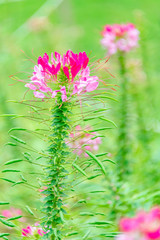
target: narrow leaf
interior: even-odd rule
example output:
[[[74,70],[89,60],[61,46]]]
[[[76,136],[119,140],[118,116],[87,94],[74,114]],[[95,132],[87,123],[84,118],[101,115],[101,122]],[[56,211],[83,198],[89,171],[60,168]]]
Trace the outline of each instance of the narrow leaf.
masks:
[[[87,175],[84,170],[77,165],[77,164],[74,163],[72,164],[74,168],[75,168],[82,174],[87,177]]]
[[[26,206],[27,211],[32,215],[34,215],[34,214],[30,208],[29,206]]]
[[[21,214],[20,216],[19,214],[18,216],[6,219],[9,221],[16,220],[22,218]]]
[[[20,172],[20,170],[8,169],[4,169],[6,170],[2,170],[2,173],[9,172]]]
[[[104,174],[106,174],[106,172],[102,162],[92,153],[90,151],[86,150],[86,153],[98,164]]]
[[[13,131],[26,131],[28,129],[22,128],[14,127],[16,128],[12,128],[7,132],[9,133]]]
[[[15,159],[13,160],[8,161],[3,165],[7,165],[19,162],[24,161],[21,159]]]
[[[16,227],[16,225],[12,223],[0,218],[0,222],[9,227]]]
[[[112,124],[117,128],[117,126],[114,122],[114,121],[107,119],[103,117],[99,117],[100,119],[108,122]]]
[[[11,138],[18,142],[22,144],[26,144],[26,142],[25,142],[21,139],[16,137],[16,136],[11,135]]]
[[[11,203],[8,202],[0,202],[0,205],[7,205]]]
[[[0,178],[1,179],[8,182],[12,183],[16,183],[15,182],[9,179],[4,178]]]

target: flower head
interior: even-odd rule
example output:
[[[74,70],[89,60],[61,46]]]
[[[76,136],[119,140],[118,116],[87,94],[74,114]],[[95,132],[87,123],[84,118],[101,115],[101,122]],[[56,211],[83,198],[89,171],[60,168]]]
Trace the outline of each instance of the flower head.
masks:
[[[37,98],[54,98],[59,92],[61,95],[62,101],[67,101],[68,96],[70,97],[75,94],[81,94],[95,90],[98,86],[99,82],[97,76],[90,76],[90,70],[88,66],[89,60],[88,56],[85,52],[81,52],[78,54],[73,53],[71,50],[68,50],[67,53],[62,56],[57,52],[55,52],[55,58],[51,53],[51,59],[49,62],[49,57],[46,52],[43,57],[39,56],[37,63],[34,67],[34,71],[30,82],[24,86],[34,91],[34,96]]]
[[[39,224],[35,224],[35,226],[34,227],[30,226],[30,225],[25,228],[22,229],[22,235],[23,237],[36,236],[42,236],[47,233],[43,231],[42,228],[38,227]]]
[[[101,138],[97,136],[96,132],[91,132],[90,134],[90,127],[87,127],[84,132],[79,124],[75,128],[75,132],[72,132],[70,135],[70,139],[67,143],[70,147],[74,149],[73,152],[79,155],[79,156],[83,154],[85,151],[86,150],[93,151],[97,151],[99,148],[100,143],[101,145]],[[88,157],[88,155],[89,154],[85,153],[85,156]]]
[[[108,54],[111,55],[115,54],[117,51],[128,52],[133,48],[138,46],[139,35],[139,31],[137,30],[133,24],[129,23],[127,24],[118,24],[108,25],[104,26],[104,28],[102,32],[103,39],[101,40],[101,44],[108,50]]]
[[[126,240],[130,239],[137,240],[160,240],[160,207],[153,207],[149,212],[141,211],[136,214],[133,218],[122,218],[119,225],[122,232],[123,233],[116,238],[119,240]]]

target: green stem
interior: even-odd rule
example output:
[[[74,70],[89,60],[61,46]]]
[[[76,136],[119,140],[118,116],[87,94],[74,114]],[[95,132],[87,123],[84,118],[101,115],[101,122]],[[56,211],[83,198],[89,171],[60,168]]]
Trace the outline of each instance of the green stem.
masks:
[[[119,150],[116,157],[117,161],[118,170],[119,180],[122,180],[128,171],[128,146],[129,142],[128,135],[127,116],[128,113],[127,108],[127,104],[128,80],[126,74],[125,57],[123,53],[120,53],[119,58],[120,72],[121,76],[121,80],[120,91],[121,91],[120,96],[120,110],[119,114],[120,120],[119,130],[118,137],[118,142]]]
[[[57,240],[61,240],[61,234],[60,227],[63,228],[63,214],[65,214],[65,210],[63,208],[63,199],[65,195],[64,193],[65,189],[65,179],[67,175],[67,172],[65,168],[65,160],[69,153],[66,145],[65,140],[68,135],[69,126],[68,123],[69,121],[67,117],[70,114],[69,109],[70,104],[66,102],[62,102],[62,101],[59,95],[56,105],[52,112],[52,130],[53,128],[52,134],[50,137],[50,141],[51,143],[49,149],[49,163],[50,167],[47,168],[47,176],[46,183],[47,189],[42,193],[46,195],[45,200],[44,208],[45,216],[42,224],[46,230],[50,230],[45,236],[46,239]]]

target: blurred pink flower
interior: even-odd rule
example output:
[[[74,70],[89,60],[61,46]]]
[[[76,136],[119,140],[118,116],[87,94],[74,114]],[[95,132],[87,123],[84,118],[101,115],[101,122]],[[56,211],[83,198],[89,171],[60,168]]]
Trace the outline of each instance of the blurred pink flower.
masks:
[[[15,217],[19,215],[22,215],[22,211],[20,209],[16,209],[12,207],[9,209],[2,210],[2,215],[7,218],[10,218]],[[18,221],[25,222],[25,218],[21,218],[17,220],[20,220]]]
[[[26,226],[28,227],[22,229],[22,236],[25,237],[29,237],[29,235],[33,235],[32,236],[39,234],[37,235],[42,236],[47,233],[43,231],[41,227],[40,229],[38,226],[38,224],[34,224],[36,225],[34,227],[30,226]]]
[[[137,30],[133,24],[129,23],[127,24],[118,24],[108,25],[104,26],[104,28],[102,32],[103,40],[102,38],[101,43],[107,50],[109,55],[113,55],[114,54],[118,51],[127,52],[131,50],[133,48],[138,46],[139,35],[139,31]]]
[[[89,154],[85,153],[85,150],[93,151],[97,151],[99,148],[100,143],[101,145],[101,138],[97,136],[96,132],[87,133],[90,129],[90,127],[85,128],[85,131],[82,129],[80,125],[77,125],[75,128],[75,132],[73,132],[70,134],[70,138],[69,141],[67,141],[68,146],[74,149],[73,152],[79,155],[79,156],[83,154],[84,153],[87,158]]]
[[[135,217],[131,218],[122,218],[119,223],[120,229],[123,232],[116,238],[119,240],[131,240],[129,239],[138,240],[156,240],[154,239],[160,240],[160,207],[153,207],[149,212],[141,211],[136,214]]]
[[[73,53],[71,50],[68,50],[67,53],[62,56],[57,52],[55,52],[55,59],[52,52],[51,57],[51,62],[49,62],[49,56],[45,53],[43,57],[39,56],[37,63],[39,65],[35,65],[33,75],[30,82],[24,86],[34,91],[34,96],[41,99],[51,97],[49,98],[54,98],[59,91],[61,94],[62,102],[67,101],[67,96],[71,96],[75,94],[82,94],[86,92],[90,92],[95,90],[98,86],[99,82],[97,76],[90,76],[90,70],[88,66],[89,58],[85,52],[81,52],[78,54]]]

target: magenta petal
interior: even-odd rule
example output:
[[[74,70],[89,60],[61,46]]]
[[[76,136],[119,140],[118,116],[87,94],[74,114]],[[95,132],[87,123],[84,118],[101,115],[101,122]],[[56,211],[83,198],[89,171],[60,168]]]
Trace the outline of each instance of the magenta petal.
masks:
[[[61,67],[61,63],[58,63],[55,69],[55,73],[56,75],[59,71]]]
[[[68,67],[64,66],[63,69],[64,73],[69,80],[69,71]]]
[[[48,54],[46,52],[43,57],[43,61],[48,64],[49,58]]]

